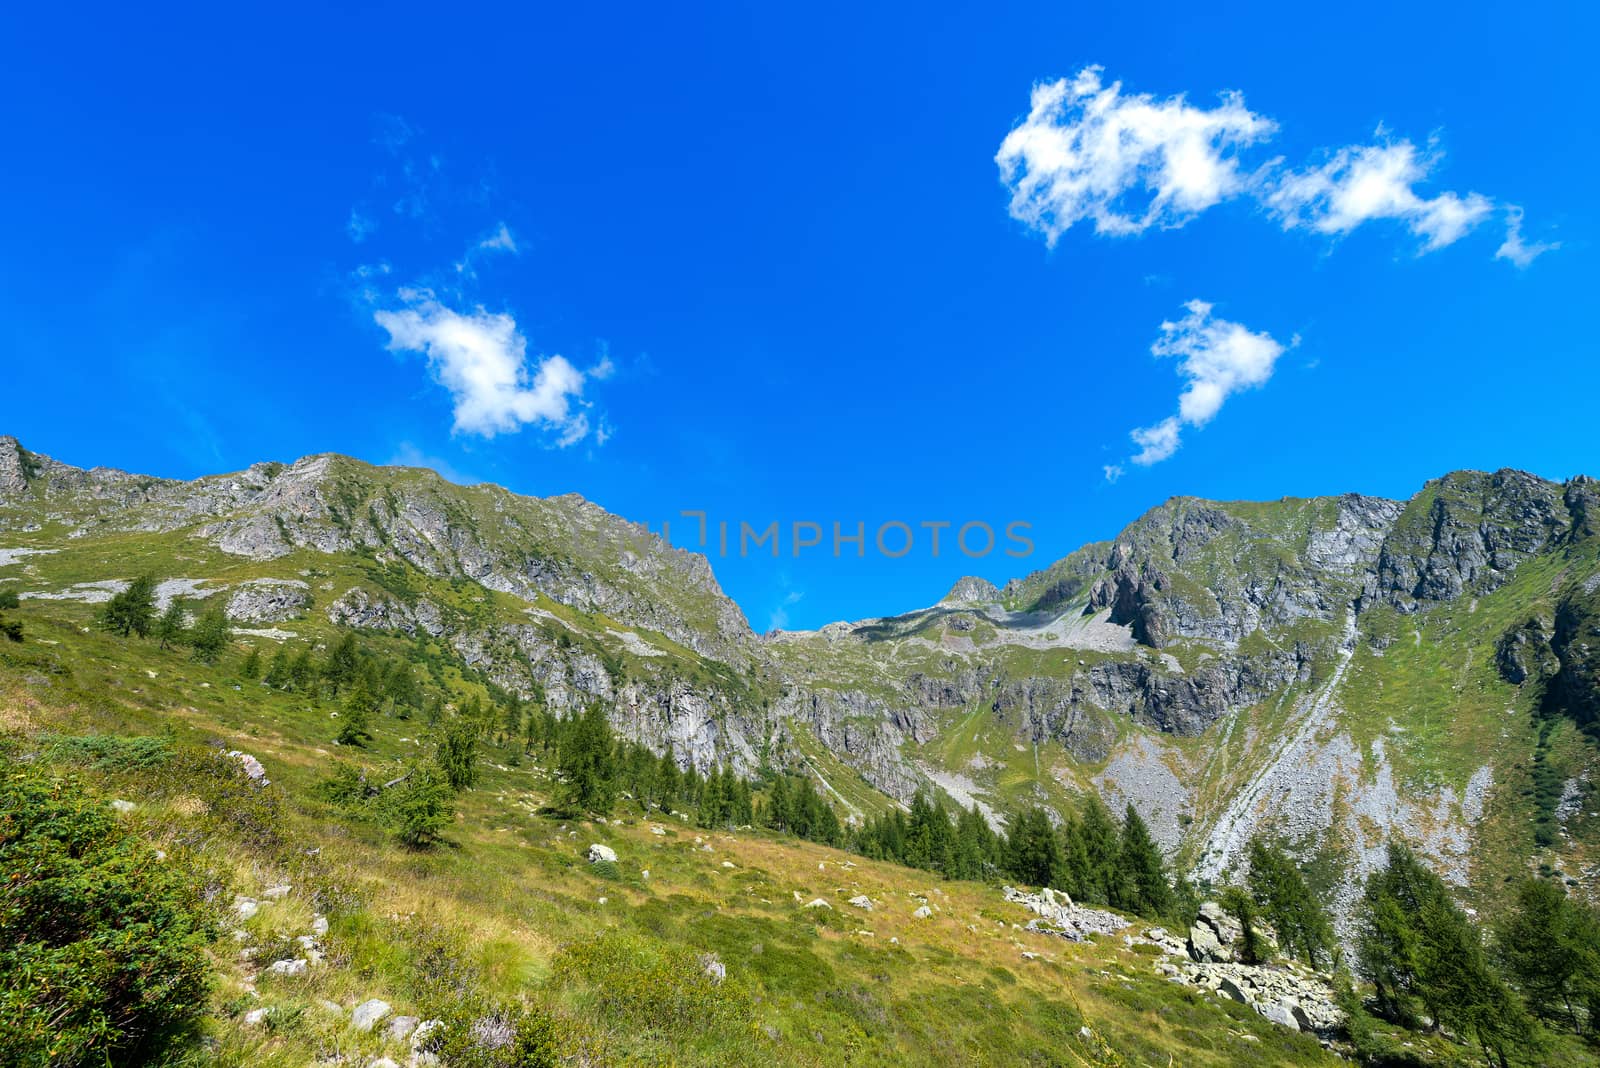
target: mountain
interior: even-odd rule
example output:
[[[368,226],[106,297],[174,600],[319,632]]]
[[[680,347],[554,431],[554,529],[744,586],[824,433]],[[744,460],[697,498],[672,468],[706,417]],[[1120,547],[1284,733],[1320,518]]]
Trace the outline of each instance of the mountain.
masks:
[[[491,485],[457,486],[424,469],[377,467],[332,454],[184,482],[65,465],[0,437],[0,578],[28,599],[96,601],[145,570],[162,576],[167,593],[223,597],[248,638],[270,648],[352,628],[431,644],[499,686],[569,714],[599,700],[617,731],[700,770],[786,764],[806,769],[847,817],[863,818],[927,791],[979,809],[997,823],[1022,802],[1068,812],[1085,790],[1137,807],[1166,851],[1203,882],[1222,882],[1256,833],[1282,836],[1333,899],[1341,925],[1390,835],[1406,839],[1477,908],[1491,910],[1506,878],[1542,864],[1594,893],[1600,821],[1589,810],[1599,751],[1584,729],[1600,719],[1600,485],[1581,477],[1560,485],[1518,471],[1448,473],[1403,502],[1358,495],[1245,503],[1176,498],[1150,510],[1118,534],[1000,587],[965,577],[935,606],[881,618],[757,636],[703,559],[574,495],[530,499]]]

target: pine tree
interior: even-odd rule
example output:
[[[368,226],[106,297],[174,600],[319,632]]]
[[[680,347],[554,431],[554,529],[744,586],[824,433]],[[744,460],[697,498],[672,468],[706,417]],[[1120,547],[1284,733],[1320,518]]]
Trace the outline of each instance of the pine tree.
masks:
[[[1043,887],[1049,885],[1060,865],[1059,843],[1048,816],[1041,807],[1031,806],[1015,814],[1008,826],[1006,846],[1007,868],[1014,877],[1031,885]]]
[[[659,760],[655,780],[655,791],[653,799],[662,812],[673,813],[681,788],[680,773],[670,744]]]
[[[346,632],[335,646],[331,649],[325,662],[321,667],[320,674],[332,695],[338,696],[344,688],[354,682],[359,666],[359,648],[354,634]]]
[[[1532,1011],[1548,1019],[1564,1018],[1576,1032],[1584,1027],[1578,1006],[1587,1004],[1600,989],[1600,920],[1586,907],[1573,901],[1557,881],[1529,877],[1517,886],[1514,905],[1497,928],[1495,942],[1497,955],[1526,998]],[[1600,1021],[1590,1014],[1589,1025],[1593,1029]]]
[[[317,672],[310,648],[302,648],[291,661],[289,675],[290,688],[300,692],[309,692],[314,688]]]
[[[223,605],[217,602],[201,614],[191,629],[189,640],[195,659],[207,664],[214,664],[231,640],[231,628]]]
[[[363,746],[371,739],[370,726],[372,716],[377,707],[377,698],[364,683],[359,681],[348,692],[342,706],[340,725],[336,738],[337,744],[351,746]]]
[[[1474,926],[1453,902],[1443,882],[1400,843],[1390,843],[1386,866],[1369,877],[1363,897],[1358,943],[1361,973],[1374,984],[1380,1009],[1393,1020],[1415,1021],[1417,1004],[1436,1021],[1475,1039],[1492,1065],[1508,1066],[1511,1051],[1528,1051],[1539,1047],[1538,1035],[1519,1000],[1489,965]]]
[[[446,726],[436,751],[436,760],[452,790],[460,791],[472,788],[475,784],[477,776],[477,766],[475,756],[477,736],[477,728],[471,721],[458,716]]]
[[[1305,881],[1298,866],[1282,849],[1257,838],[1250,843],[1248,850],[1249,872],[1247,887],[1265,922],[1272,927],[1285,954],[1301,956],[1312,968],[1332,960],[1334,945],[1331,926],[1325,910]]]
[[[568,808],[577,812],[591,812],[602,815],[610,813],[614,795],[613,741],[610,725],[601,706],[596,703],[590,705],[572,726],[561,746],[559,766],[564,779],[564,801]]]
[[[261,676],[261,660],[259,649],[252,646],[241,664],[240,671],[240,677],[247,681],[255,681]]]
[[[279,689],[285,688],[291,682],[291,659],[286,648],[280,646],[273,656],[264,680],[268,686]]]
[[[99,613],[98,622],[104,628],[123,637],[136,635],[142,638],[148,636],[156,616],[155,595],[156,581],[153,575],[145,574],[134,579],[126,589],[112,596],[102,607]]]
[[[431,763],[419,763],[410,768],[402,781],[387,792],[383,799],[383,810],[386,822],[402,843],[413,848],[424,848],[438,840],[439,832],[454,819],[454,810],[451,788],[443,771]]]
[[[157,639],[160,649],[167,650],[181,643],[186,629],[184,604],[175,596],[169,603],[167,608],[157,619],[152,628],[152,635]]]
[[[1069,815],[1060,828],[1060,860],[1054,882],[1057,887],[1064,890],[1076,901],[1105,903],[1105,891],[1097,886],[1086,840],[1083,820],[1074,815]]]
[[[1119,853],[1119,865],[1125,897],[1125,906],[1142,915],[1153,917],[1164,916],[1171,903],[1171,891],[1161,854],[1141,816],[1131,802],[1126,807]]]
[[[1098,795],[1090,792],[1086,800],[1079,823],[1087,865],[1083,897],[1084,902],[1107,905],[1115,905],[1114,896],[1118,891],[1120,879],[1119,869],[1121,852],[1120,835],[1113,819]]]

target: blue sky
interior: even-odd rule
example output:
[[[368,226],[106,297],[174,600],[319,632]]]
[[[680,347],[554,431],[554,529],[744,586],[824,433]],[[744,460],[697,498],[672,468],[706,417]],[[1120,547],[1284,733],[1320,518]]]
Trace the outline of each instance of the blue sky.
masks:
[[[1600,471],[1595,424],[1600,368],[1594,336],[1597,143],[1590,4],[1438,8],[1233,6],[1225,17],[1190,5],[1052,6],[589,6],[274,8],[265,16],[215,8],[12,10],[0,16],[0,430],[65,460],[185,478],[324,450],[418,464],[540,495],[573,491],[693,545],[693,509],[735,532],[715,571],[758,629],[889,613],[933,602],[964,572],[1004,581],[1115,531],[1171,494],[1265,499],[1353,490],[1401,496],[1451,468],[1517,466],[1554,478]],[[781,523],[782,555],[737,557],[737,524]],[[995,551],[967,559],[948,540],[967,521],[996,529]],[[899,559],[877,553],[872,532],[897,520],[916,538]],[[831,523],[868,530],[865,556],[832,556]],[[793,523],[821,523],[824,546],[792,555]],[[1006,557],[1005,525],[1028,522],[1032,556]],[[937,559],[921,524],[949,521]]]

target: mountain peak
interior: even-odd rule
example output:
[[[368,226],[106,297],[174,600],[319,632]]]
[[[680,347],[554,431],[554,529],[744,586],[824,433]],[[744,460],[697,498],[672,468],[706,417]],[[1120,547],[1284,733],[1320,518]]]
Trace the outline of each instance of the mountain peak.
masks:
[[[941,600],[940,604],[985,605],[999,603],[1002,598],[999,589],[992,583],[980,577],[970,576],[962,576]]]

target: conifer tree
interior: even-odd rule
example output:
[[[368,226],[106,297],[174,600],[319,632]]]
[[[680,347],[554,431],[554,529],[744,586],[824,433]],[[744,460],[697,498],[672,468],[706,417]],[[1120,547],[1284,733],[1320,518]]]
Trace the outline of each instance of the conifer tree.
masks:
[[[377,706],[377,698],[363,682],[358,682],[347,694],[342,706],[340,725],[336,740],[340,745],[363,746],[371,739],[370,727],[372,716]]]
[[[462,717],[456,717],[447,724],[437,747],[436,760],[451,789],[458,792],[473,787],[477,777],[477,766],[475,756],[477,733],[476,725]]]
[[[155,595],[156,581],[153,575],[143,574],[134,579],[126,589],[113,595],[102,607],[97,618],[102,627],[123,637],[133,636],[148,637],[156,616]]]
[[[564,803],[573,811],[609,814],[614,798],[614,753],[611,727],[599,703],[592,703],[573,724],[560,746],[559,765],[564,781]]]
[[[1419,1004],[1429,1017],[1477,1041],[1489,1063],[1506,1068],[1511,1052],[1537,1049],[1539,1038],[1523,1006],[1489,964],[1474,927],[1452,900],[1443,882],[1400,843],[1390,843],[1386,866],[1369,877],[1363,897],[1358,943],[1361,973],[1374,984],[1380,1009],[1391,1019],[1413,1023]]]
[[[329,651],[327,659],[322,666],[320,673],[331,694],[337,696],[355,680],[358,669],[359,650],[355,635],[346,631],[336,645]]]
[[[185,610],[181,601],[175,596],[169,603],[167,608],[157,619],[152,628],[152,634],[157,639],[160,649],[167,650],[181,643],[186,629]]]
[[[280,646],[274,654],[264,680],[268,686],[279,689],[285,688],[291,682],[291,658],[286,648]]]
[[[261,659],[259,649],[252,646],[242,662],[240,669],[240,677],[247,681],[255,681],[261,676]]]
[[[1547,1019],[1564,1019],[1574,1031],[1583,1031],[1585,1015],[1591,1031],[1600,1025],[1591,1005],[1600,993],[1600,921],[1590,909],[1572,900],[1561,885],[1554,880],[1528,877],[1517,885],[1514,905],[1496,929],[1495,946],[1498,956],[1535,1013]],[[1580,1014],[1580,1005],[1590,1011]]]
[[[1087,861],[1087,871],[1082,900],[1096,904],[1113,905],[1120,880],[1119,868],[1121,853],[1120,835],[1114,821],[1097,793],[1090,792],[1087,798],[1078,824]]]
[[[1008,869],[1013,876],[1028,884],[1043,887],[1049,885],[1060,865],[1060,853],[1055,831],[1043,809],[1036,806],[1029,806],[1014,814],[1007,830],[1006,852]]]
[[[219,602],[206,609],[195,622],[188,639],[193,651],[194,658],[206,664],[214,664],[231,640],[231,629],[223,605]]]
[[[1305,881],[1297,864],[1280,848],[1258,838],[1251,841],[1248,849],[1249,873],[1247,887],[1265,922],[1271,926],[1284,952],[1292,956],[1301,956],[1309,966],[1317,967],[1332,960],[1334,945],[1331,926],[1325,910]]]
[[[1171,903],[1171,892],[1164,863],[1159,850],[1136,808],[1128,802],[1123,824],[1119,854],[1120,884],[1123,888],[1124,906],[1142,915],[1156,917],[1164,916]]]

